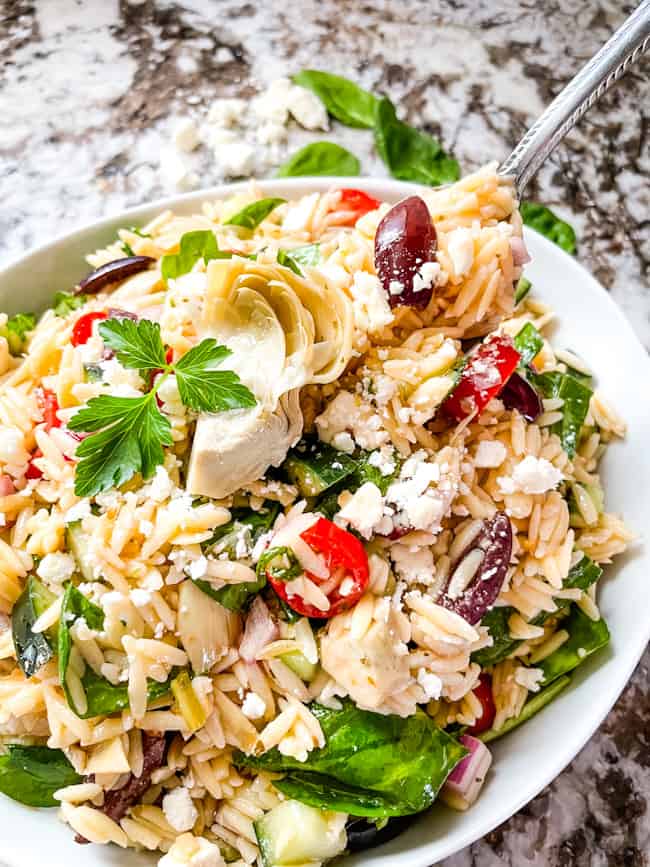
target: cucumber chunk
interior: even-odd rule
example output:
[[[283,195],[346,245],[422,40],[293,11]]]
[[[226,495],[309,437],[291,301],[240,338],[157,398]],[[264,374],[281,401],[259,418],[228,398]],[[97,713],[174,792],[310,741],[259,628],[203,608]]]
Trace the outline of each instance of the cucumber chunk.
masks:
[[[288,454],[283,466],[289,478],[299,489],[302,496],[307,497],[316,497],[352,474],[356,468],[356,461],[346,454],[324,443],[303,441]]]
[[[319,862],[336,857],[346,849],[347,837],[345,830],[346,814],[320,810],[293,800],[283,802],[254,823],[255,830],[264,867],[296,867],[314,862]]]
[[[72,554],[77,564],[78,569],[85,581],[91,582],[95,580],[93,564],[94,559],[91,554],[88,536],[83,530],[81,526],[81,521],[76,521],[67,525],[66,530],[66,539],[68,548]]]
[[[23,592],[16,602],[12,612],[12,634],[18,665],[28,679],[54,656],[56,643],[56,629],[43,633],[33,633],[32,627],[37,618],[54,602],[56,597],[35,576],[30,576]]]
[[[294,650],[281,655],[280,658],[284,664],[304,681],[309,683],[314,679],[319,669],[318,664],[309,662],[309,661],[300,650]]]

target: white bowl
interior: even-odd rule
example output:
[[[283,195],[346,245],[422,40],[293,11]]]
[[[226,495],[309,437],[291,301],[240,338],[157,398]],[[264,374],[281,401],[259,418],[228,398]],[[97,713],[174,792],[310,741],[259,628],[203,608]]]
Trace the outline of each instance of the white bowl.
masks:
[[[601,588],[600,605],[612,633],[611,645],[576,669],[572,683],[555,701],[526,724],[493,745],[494,764],[478,802],[464,814],[437,805],[400,836],[384,846],[345,860],[346,867],[425,867],[463,849],[511,816],[557,776],[588,740],[618,698],[650,638],[650,555],[640,544],[608,569]],[[534,262],[525,269],[537,295],[557,311],[559,322],[555,337],[558,345],[572,348],[593,367],[601,390],[627,420],[630,429],[626,440],[609,448],[603,472],[608,509],[624,514],[631,528],[639,533],[650,524],[649,404],[650,361],[625,318],[604,289],[576,261],[537,233],[526,231],[526,240]],[[47,306],[55,291],[69,289],[88,271],[83,256],[114,239],[117,228],[147,221],[166,207],[190,214],[204,200],[221,197],[245,186],[241,184],[213,188],[136,208],[75,231],[33,251],[0,273],[0,311],[39,310]],[[155,863],[155,857],[108,847],[76,845],[70,830],[57,821],[54,810],[34,812],[3,797],[0,860],[10,867],[32,867],[36,857],[47,853],[48,867],[138,867]],[[289,198],[338,186],[356,186],[383,200],[395,201],[417,190],[412,185],[388,180],[315,178],[266,181],[259,183],[264,193]]]

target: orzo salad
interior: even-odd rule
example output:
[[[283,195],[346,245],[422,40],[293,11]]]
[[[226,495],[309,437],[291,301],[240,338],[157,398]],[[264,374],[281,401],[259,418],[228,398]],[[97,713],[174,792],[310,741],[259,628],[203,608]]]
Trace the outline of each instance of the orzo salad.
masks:
[[[409,197],[391,206],[357,189],[334,189],[290,201],[265,197],[256,187],[221,201],[209,201],[192,217],[163,212],[147,225],[122,228],[113,244],[86,256],[92,272],[68,292],[58,292],[47,312],[0,318],[0,791],[27,805],[56,808],[80,844],[112,844],[157,852],[161,867],[316,865],[392,838],[438,799],[460,811],[476,802],[492,762],[489,743],[533,716],[568,685],[572,670],[610,639],[596,602],[602,569],[632,538],[619,518],[607,512],[597,466],[609,442],[624,434],[624,425],[600,395],[585,361],[548,340],[553,314],[530,290],[522,269],[528,260],[514,188],[490,165],[454,184]]]

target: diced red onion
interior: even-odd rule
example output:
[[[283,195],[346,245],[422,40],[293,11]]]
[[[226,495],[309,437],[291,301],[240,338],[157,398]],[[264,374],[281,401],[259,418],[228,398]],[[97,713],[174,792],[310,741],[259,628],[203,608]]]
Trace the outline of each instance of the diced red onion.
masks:
[[[533,422],[543,411],[542,401],[536,390],[518,373],[513,373],[503,388],[499,396],[507,410],[516,409],[528,422]]]
[[[240,656],[247,663],[255,662],[259,654],[264,647],[279,636],[279,629],[277,623],[273,620],[267,607],[261,597],[257,596],[252,605],[247,618],[244,632],[239,649]]]
[[[462,734],[459,739],[463,746],[469,750],[469,754],[453,769],[441,791],[441,799],[447,804],[455,809],[464,810],[471,806],[476,800],[480,792],[492,761],[492,755],[488,748],[479,740],[467,734]]]
[[[107,315],[109,319],[128,319],[134,321],[139,321],[139,316],[132,312],[119,308],[107,308]]]
[[[523,239],[517,236],[513,236],[510,240],[511,251],[513,258],[513,262],[516,267],[523,266],[531,261],[531,257]]]

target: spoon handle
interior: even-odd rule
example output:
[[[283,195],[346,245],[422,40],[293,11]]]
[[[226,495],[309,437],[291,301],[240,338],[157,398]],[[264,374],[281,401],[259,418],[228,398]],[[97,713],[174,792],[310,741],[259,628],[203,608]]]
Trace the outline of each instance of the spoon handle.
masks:
[[[523,191],[529,181],[557,145],[607,89],[622,76],[629,66],[637,60],[650,44],[650,0],[643,0],[624,23],[555,98],[539,118],[529,129],[511,154],[499,168],[499,174],[513,177],[519,194]]]

